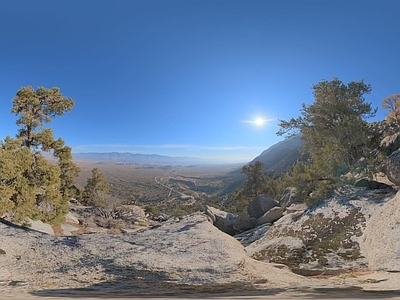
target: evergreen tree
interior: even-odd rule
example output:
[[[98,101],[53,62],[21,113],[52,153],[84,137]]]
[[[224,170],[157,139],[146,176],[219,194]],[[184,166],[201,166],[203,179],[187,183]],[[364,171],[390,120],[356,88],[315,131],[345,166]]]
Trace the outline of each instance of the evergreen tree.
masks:
[[[297,188],[299,196],[309,205],[315,204],[327,197],[331,192],[341,181],[341,176],[351,170],[360,158],[369,156],[371,149],[375,148],[376,139],[370,138],[374,135],[373,128],[365,121],[371,117],[375,116],[377,109],[372,109],[371,104],[365,102],[364,95],[371,92],[371,87],[362,81],[355,81],[345,84],[336,78],[331,81],[324,80],[313,86],[315,100],[311,105],[302,104],[301,117],[293,118],[288,121],[280,120],[280,128],[278,135],[287,134],[291,135],[301,133],[305,148],[309,159],[297,163],[290,174],[283,179],[285,183]]]
[[[297,118],[293,118],[288,121],[280,120],[280,130],[277,135],[301,133],[305,148],[309,151],[314,162],[320,164],[321,168],[331,175],[337,176],[346,172],[358,160],[369,151],[369,128],[366,119],[374,116],[377,109],[372,109],[371,104],[365,102],[364,95],[370,93],[371,89],[370,85],[365,84],[362,79],[360,82],[354,81],[346,85],[335,77],[332,81],[328,81],[324,80],[313,86],[315,102],[310,105],[303,104],[301,111],[301,116]]]
[[[244,187],[243,189],[245,194],[251,196],[255,196],[260,195],[265,187],[266,179],[264,167],[265,169],[265,167],[263,163],[259,161],[257,161],[253,164],[251,164],[243,166],[242,169],[241,173],[243,173],[247,175],[247,177],[244,183]]]
[[[39,87],[36,91],[30,86],[26,86],[17,91],[16,96],[13,100],[12,112],[20,117],[17,121],[17,125],[21,126],[18,136],[24,139],[24,145],[29,148],[34,147],[38,147],[42,142],[41,138],[43,138],[42,127],[45,123],[51,122],[55,116],[61,116],[72,109],[74,105],[74,100],[66,97],[60,93],[60,89],[55,87],[51,89],[47,89],[43,87]],[[48,137],[48,135],[43,136]]]
[[[103,195],[108,193],[110,189],[110,185],[106,183],[104,176],[97,168],[93,168],[91,172],[92,173],[91,177],[87,179],[87,182],[84,188],[82,200],[85,205],[102,206],[108,205],[105,203],[103,203],[105,198]]]
[[[55,142],[52,130],[43,128],[44,123],[51,121],[54,116],[60,116],[73,108],[74,101],[63,96],[58,88],[48,89],[40,87],[35,91],[32,87],[23,87],[17,93],[13,101],[12,112],[19,116],[17,123],[21,128],[15,139],[8,137],[0,144],[0,216],[6,215],[15,221],[24,221],[27,217],[53,223],[58,223],[63,221],[65,215],[68,211],[68,195],[67,191],[72,185],[79,169],[72,162],[72,158],[69,147],[64,146],[64,142],[60,139]],[[45,159],[40,151],[51,152],[59,159],[59,164],[54,164]]]

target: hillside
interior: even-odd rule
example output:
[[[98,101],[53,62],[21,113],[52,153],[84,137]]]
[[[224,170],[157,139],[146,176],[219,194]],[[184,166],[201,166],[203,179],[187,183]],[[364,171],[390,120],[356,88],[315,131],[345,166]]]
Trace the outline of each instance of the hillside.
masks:
[[[274,171],[281,172],[285,171],[288,167],[292,166],[300,157],[300,148],[302,144],[301,135],[297,135],[291,138],[287,138],[270,147],[264,151],[258,156],[251,161],[250,164],[254,163],[256,161],[261,161],[265,166],[265,171]]]

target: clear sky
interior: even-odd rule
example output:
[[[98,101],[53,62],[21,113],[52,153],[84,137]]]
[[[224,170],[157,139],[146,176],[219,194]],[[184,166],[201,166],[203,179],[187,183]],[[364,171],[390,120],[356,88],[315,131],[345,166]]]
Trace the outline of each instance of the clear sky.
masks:
[[[372,86],[372,93],[365,98],[380,110],[374,120],[382,120],[387,113],[381,109],[381,99],[394,93],[400,93],[400,1],[396,0],[274,0],[72,0],[64,1],[44,0],[12,0],[0,2],[0,139],[17,133],[16,117],[11,114],[12,98],[21,86],[59,87],[63,94],[74,99],[76,104],[71,112],[48,125],[72,147],[74,152],[109,152],[113,151],[196,157],[214,157],[221,160],[249,161],[283,137],[277,137],[278,120],[298,116],[302,103],[313,103],[312,86],[323,79],[331,80],[336,77],[345,82],[363,79]],[[257,117],[268,121],[261,124],[254,122]]]

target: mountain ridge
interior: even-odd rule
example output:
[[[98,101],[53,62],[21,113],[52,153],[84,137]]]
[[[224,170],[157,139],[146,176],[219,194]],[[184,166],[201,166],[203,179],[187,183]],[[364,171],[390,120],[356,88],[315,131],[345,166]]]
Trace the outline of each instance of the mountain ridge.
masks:
[[[106,162],[127,163],[152,164],[189,164],[204,163],[208,161],[205,159],[193,157],[179,157],[167,156],[155,154],[146,154],[126,152],[88,152],[86,153],[73,153],[72,155],[74,160],[86,160]]]
[[[286,138],[265,150],[259,155],[252,160],[249,164],[252,164],[257,161],[264,163],[266,172],[267,171],[284,172],[287,168],[293,166],[298,159],[300,158],[301,154],[300,150],[302,145],[301,135],[300,134],[293,137]]]

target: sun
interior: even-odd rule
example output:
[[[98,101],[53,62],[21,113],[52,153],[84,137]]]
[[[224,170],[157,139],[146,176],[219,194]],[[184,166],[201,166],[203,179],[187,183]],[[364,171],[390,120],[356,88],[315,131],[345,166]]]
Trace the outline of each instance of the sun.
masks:
[[[254,120],[254,124],[259,127],[263,126],[265,124],[266,120],[260,117],[258,117]]]
[[[258,116],[251,120],[244,120],[240,122],[247,123],[253,125],[257,127],[263,127],[266,123],[274,121],[276,119],[268,119]]]

